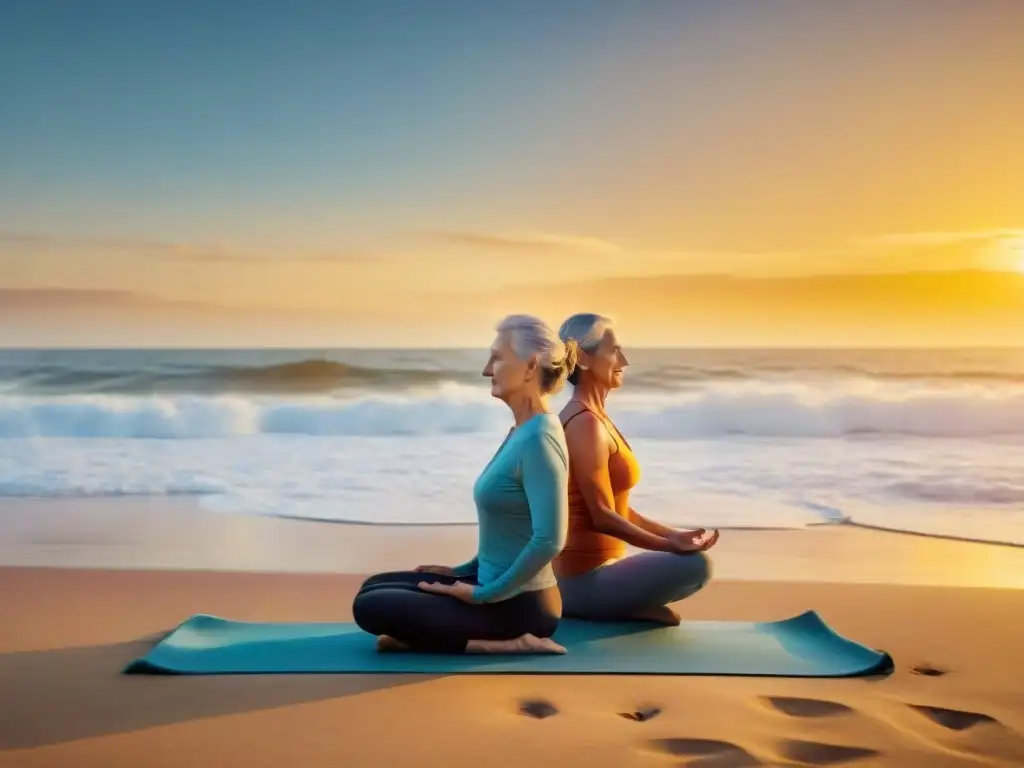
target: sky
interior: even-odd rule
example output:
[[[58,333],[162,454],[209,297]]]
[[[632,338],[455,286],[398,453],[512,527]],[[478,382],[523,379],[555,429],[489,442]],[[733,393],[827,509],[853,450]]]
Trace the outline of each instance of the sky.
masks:
[[[268,2],[8,0],[0,33],[0,345],[486,345],[498,312],[531,310],[553,321],[581,309],[615,314],[637,344],[1024,344],[1024,99],[1024,54],[1019,53],[1024,4],[999,0],[609,1],[599,0]]]

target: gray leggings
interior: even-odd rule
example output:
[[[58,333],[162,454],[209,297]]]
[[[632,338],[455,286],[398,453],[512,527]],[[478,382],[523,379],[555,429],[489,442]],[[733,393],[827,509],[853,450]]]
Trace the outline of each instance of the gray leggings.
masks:
[[[563,616],[598,621],[626,620],[639,611],[651,610],[688,597],[700,590],[711,578],[710,560],[703,552],[685,555],[663,552],[642,552],[559,582],[563,605]]]

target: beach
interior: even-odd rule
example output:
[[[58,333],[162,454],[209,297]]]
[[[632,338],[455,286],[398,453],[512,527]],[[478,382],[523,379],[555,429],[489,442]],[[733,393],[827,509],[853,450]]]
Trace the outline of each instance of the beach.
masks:
[[[892,656],[896,671],[885,677],[818,679],[660,675],[263,675],[171,677],[121,674],[126,665],[195,613],[252,621],[348,622],[355,589],[369,573],[467,561],[477,549],[472,482],[509,429],[508,409],[489,395],[478,350],[106,350],[6,352],[0,367],[0,766],[481,766],[633,766],[874,765],[895,766],[1024,765],[1024,698],[1019,691],[1024,641],[1024,424],[1020,417],[1022,361],[1019,351],[637,350],[628,383],[608,407],[642,463],[643,478],[630,496],[633,507],[670,526],[721,528],[709,587],[675,607],[685,620],[779,621],[814,610],[837,634]]]
[[[748,768],[753,766],[1024,767],[1024,100],[1007,98],[1024,83],[1024,3],[906,3],[615,2],[511,3],[4,3],[0,33],[0,339],[0,768]],[[649,556],[604,568],[628,543],[642,543]],[[445,586],[421,585],[421,565]]]
[[[1024,642],[1024,549],[837,526],[795,531],[726,531],[715,549],[715,579],[704,591],[676,607],[687,620],[774,620],[815,609],[838,633],[892,655],[897,668],[886,678],[807,679],[656,676],[515,676],[325,675],[156,677],[121,675],[121,669],[195,612],[259,621],[349,621],[353,591],[368,572],[460,558],[476,535],[472,526],[365,526],[219,513],[188,501],[165,499],[6,500],[0,504],[0,766],[195,766],[479,765],[485,760],[501,766],[743,765],[1014,766],[1024,764],[1024,664],[1018,651]],[[537,718],[538,701],[554,708],[553,716]]]

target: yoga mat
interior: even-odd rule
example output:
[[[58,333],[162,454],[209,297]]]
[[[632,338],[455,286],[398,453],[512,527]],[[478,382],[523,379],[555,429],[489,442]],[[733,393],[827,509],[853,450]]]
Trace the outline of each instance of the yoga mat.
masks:
[[[699,675],[811,677],[843,677],[892,672],[893,663],[888,654],[874,650],[838,635],[813,611],[777,622],[688,621],[677,627],[661,627],[646,623],[603,623],[563,620],[554,638],[569,651],[564,655],[504,655],[400,653],[377,653],[374,638],[350,623],[258,623],[234,621],[203,614],[193,616],[174,630],[143,657],[130,663],[123,671],[136,674],[403,673],[450,674],[572,674]]]

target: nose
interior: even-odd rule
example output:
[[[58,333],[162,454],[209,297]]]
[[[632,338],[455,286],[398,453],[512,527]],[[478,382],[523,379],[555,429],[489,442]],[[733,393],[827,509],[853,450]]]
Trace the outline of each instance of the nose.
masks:
[[[628,359],[624,353],[620,352],[620,364],[622,368],[629,366],[630,364]]]

